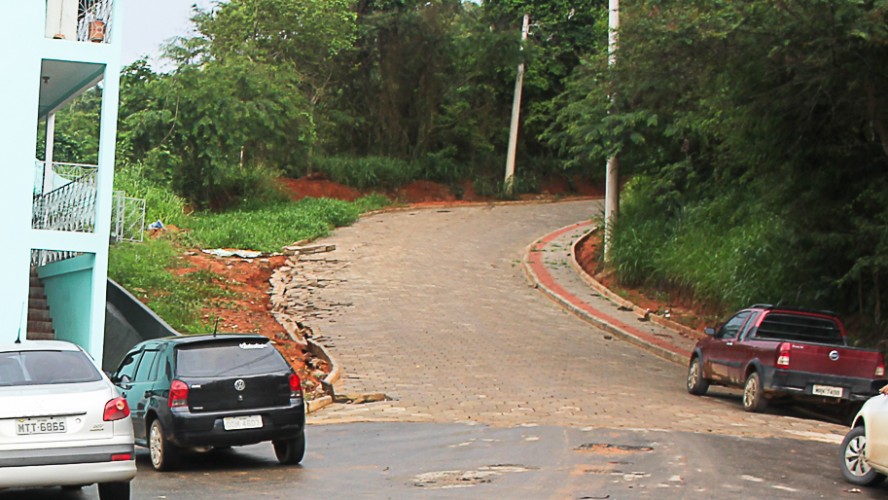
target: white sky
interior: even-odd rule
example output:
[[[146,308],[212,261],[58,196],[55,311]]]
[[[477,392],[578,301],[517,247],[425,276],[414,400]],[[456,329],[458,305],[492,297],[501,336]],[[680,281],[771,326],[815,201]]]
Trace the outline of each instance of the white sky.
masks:
[[[202,8],[207,8],[214,4],[214,0],[128,0],[124,2],[125,30],[123,37],[122,62],[126,66],[145,54],[149,57],[149,61],[155,61],[161,44],[174,36],[188,34],[191,28],[190,18],[192,14],[192,6],[196,4]]]

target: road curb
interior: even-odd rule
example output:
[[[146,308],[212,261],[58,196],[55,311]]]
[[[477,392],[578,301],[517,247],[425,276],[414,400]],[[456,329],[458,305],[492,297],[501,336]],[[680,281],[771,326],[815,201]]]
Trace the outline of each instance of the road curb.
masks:
[[[587,226],[594,226],[590,220],[566,226],[539,239],[527,246],[522,263],[526,275],[531,284],[568,311],[613,335],[640,347],[664,359],[683,365],[688,361],[689,353],[663,341],[629,326],[613,317],[596,310],[574,295],[556,284],[540,259],[534,257],[540,253],[547,243],[567,232]],[[601,294],[606,298],[613,301],[611,297],[619,297],[598,282],[598,287],[594,287],[596,292],[601,293],[599,289],[607,290],[608,294]],[[575,262],[575,254],[572,247],[570,261]],[[614,301],[618,306],[624,304]],[[626,300],[621,298],[621,302]]]
[[[599,228],[595,226],[588,232],[579,238],[572,244],[571,251],[571,257],[568,262],[574,270],[580,277],[585,282],[597,292],[620,306],[631,309],[641,318],[647,316],[650,321],[663,327],[667,328],[680,332],[683,336],[694,339],[699,339],[705,336],[703,333],[671,320],[639,306],[615,293],[598,281],[592,276],[581,266],[577,260],[577,248],[581,246]]]

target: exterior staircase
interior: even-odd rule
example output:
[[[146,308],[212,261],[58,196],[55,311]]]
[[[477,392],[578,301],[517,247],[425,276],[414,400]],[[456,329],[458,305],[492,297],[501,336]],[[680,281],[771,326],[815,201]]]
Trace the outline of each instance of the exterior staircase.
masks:
[[[37,274],[36,268],[31,267],[30,280],[27,323],[27,333],[26,338],[30,340],[55,339],[55,333],[51,317],[49,311],[49,307],[43,285]]]

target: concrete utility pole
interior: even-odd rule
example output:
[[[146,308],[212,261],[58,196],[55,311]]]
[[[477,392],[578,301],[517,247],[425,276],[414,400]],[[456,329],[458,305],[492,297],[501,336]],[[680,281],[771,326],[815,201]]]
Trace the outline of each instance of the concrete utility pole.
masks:
[[[608,158],[606,166],[606,177],[604,251],[605,262],[609,261],[609,254],[612,225],[617,221],[619,209],[619,185],[618,181],[619,161],[615,155]],[[609,30],[608,63],[609,67],[613,67],[616,63],[616,51],[618,47],[619,15],[619,0],[609,0]],[[616,89],[611,88],[610,95],[612,104],[616,103]]]
[[[509,143],[508,147],[504,188],[507,195],[511,195],[513,191],[516,151],[522,89],[525,69],[525,65],[523,60],[518,64],[513,102],[511,119]],[[523,20],[522,32],[521,39],[522,43],[521,50],[527,38],[529,27],[529,15],[525,14]]]

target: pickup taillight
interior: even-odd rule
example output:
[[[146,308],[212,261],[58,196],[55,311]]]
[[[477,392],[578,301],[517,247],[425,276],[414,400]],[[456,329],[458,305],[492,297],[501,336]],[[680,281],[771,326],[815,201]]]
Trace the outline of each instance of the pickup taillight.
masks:
[[[776,364],[777,368],[788,368],[790,363],[791,343],[784,342],[779,345],[778,350],[778,354]]]
[[[875,370],[875,374],[873,375],[877,378],[880,378],[884,377],[885,373],[885,367],[884,363],[880,363]]]

